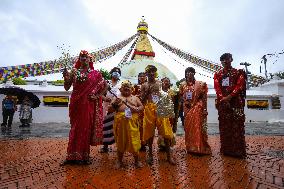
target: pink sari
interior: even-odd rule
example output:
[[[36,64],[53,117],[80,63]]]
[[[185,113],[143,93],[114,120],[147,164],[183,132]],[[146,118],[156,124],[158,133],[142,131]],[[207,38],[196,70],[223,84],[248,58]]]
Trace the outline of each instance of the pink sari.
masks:
[[[96,94],[101,92],[105,85],[105,81],[99,71],[93,70],[88,74],[88,80],[81,82],[75,80],[73,87],[73,91],[71,97],[69,109],[69,113],[71,128],[69,135],[69,141],[67,151],[67,160],[88,160],[90,152],[90,145],[97,145],[102,144],[103,135],[102,131],[103,125],[102,99],[91,101],[88,96],[93,93]]]
[[[208,89],[206,83],[201,82],[199,81],[195,81],[195,84],[191,86],[185,85],[183,88],[183,96],[185,101],[186,92],[191,91],[192,93],[192,98],[190,104],[191,104],[190,109],[184,105],[185,125],[184,127],[185,131],[185,141],[187,152],[195,154],[211,154],[211,149],[207,142],[208,138],[207,133],[207,93]]]

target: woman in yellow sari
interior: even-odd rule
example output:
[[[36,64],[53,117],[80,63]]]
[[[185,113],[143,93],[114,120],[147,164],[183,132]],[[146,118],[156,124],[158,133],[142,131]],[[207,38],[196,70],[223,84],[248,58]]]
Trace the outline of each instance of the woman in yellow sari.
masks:
[[[186,149],[188,153],[196,154],[198,155],[211,154],[211,149],[207,141],[208,138],[207,133],[207,94],[208,90],[206,82],[196,81],[194,76],[195,74],[195,69],[189,66],[185,71],[185,75],[186,81],[181,84],[180,89],[180,93],[184,101],[184,109],[185,123],[184,127],[185,131],[185,139]]]

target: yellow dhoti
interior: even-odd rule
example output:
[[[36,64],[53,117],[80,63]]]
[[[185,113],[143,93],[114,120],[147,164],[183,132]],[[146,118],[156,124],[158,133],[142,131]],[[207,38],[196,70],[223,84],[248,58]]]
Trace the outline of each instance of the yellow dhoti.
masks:
[[[137,153],[141,147],[141,145],[138,120],[138,115],[137,113],[133,113],[131,118],[126,118],[124,112],[118,112],[115,114],[114,121],[114,125],[113,125],[115,140],[117,147],[118,152],[124,152]]]
[[[154,137],[155,133],[155,128],[157,127],[159,135],[166,139],[172,139],[173,137],[173,133],[169,118],[159,117],[157,115],[157,107],[155,103],[149,102],[144,106],[143,131],[143,141],[146,141],[151,138]]]

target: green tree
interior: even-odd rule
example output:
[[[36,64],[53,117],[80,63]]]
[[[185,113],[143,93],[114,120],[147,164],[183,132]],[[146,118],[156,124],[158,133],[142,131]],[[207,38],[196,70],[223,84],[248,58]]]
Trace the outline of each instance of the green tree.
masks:
[[[102,75],[105,80],[110,80],[111,79],[111,75],[110,74],[107,70],[101,68],[100,71]]]
[[[284,79],[284,71],[281,71],[274,74],[277,75],[279,78]]]
[[[12,81],[14,85],[27,85],[26,81],[21,78],[13,78]]]

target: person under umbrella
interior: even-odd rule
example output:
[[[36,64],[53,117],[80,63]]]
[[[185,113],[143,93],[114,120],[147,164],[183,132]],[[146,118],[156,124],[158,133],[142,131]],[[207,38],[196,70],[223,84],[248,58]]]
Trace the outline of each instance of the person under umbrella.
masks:
[[[41,102],[37,96],[34,93],[26,91],[25,89],[15,86],[6,86],[0,88],[0,94],[5,94],[8,96],[2,101],[3,122],[0,126],[6,126],[8,118],[9,118],[8,125],[8,127],[11,126],[13,118],[14,113],[17,109],[16,104],[21,104],[20,113],[20,120],[22,124],[21,126],[28,126],[31,121],[31,114],[32,116],[31,108],[38,108]],[[17,97],[17,100],[12,97]],[[12,109],[10,108],[13,107]]]
[[[13,96],[9,94],[3,99],[2,103],[2,107],[3,123],[2,122],[1,126],[6,127],[6,126],[11,127],[13,121],[13,117],[16,110],[17,110],[15,98],[13,98]],[[8,122],[8,126],[7,124]]]
[[[20,107],[20,111],[19,109],[20,115],[19,113],[20,122],[23,124],[18,127],[25,127],[30,126],[30,124],[32,120],[32,102],[29,98],[28,96],[25,96]]]
[[[1,87],[0,90],[0,94],[11,95],[11,96],[15,96],[19,99],[18,104],[21,104],[25,96],[27,96],[32,103],[32,108],[38,108],[41,102],[37,96],[34,93],[26,91],[25,89],[15,86],[7,86],[5,87]]]

